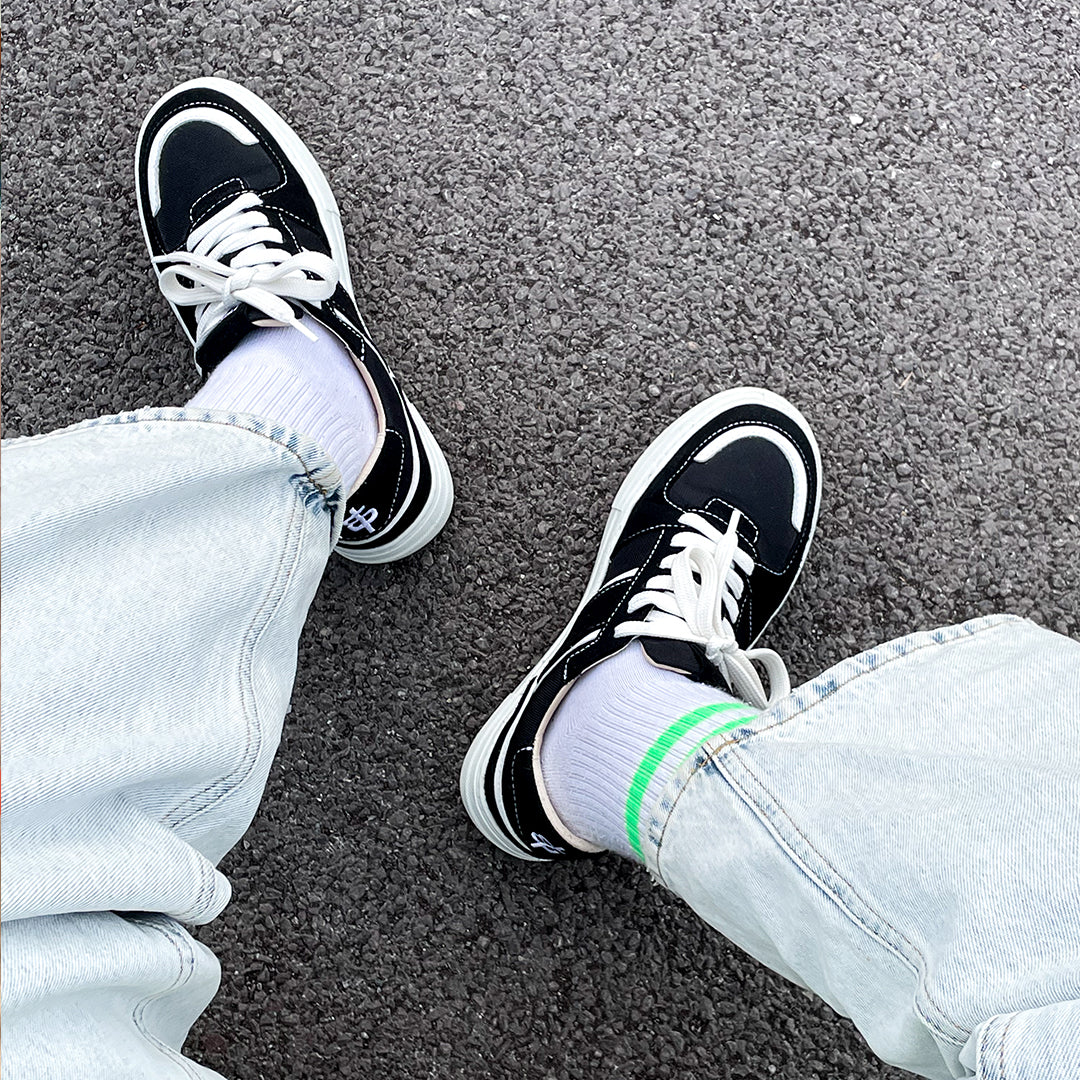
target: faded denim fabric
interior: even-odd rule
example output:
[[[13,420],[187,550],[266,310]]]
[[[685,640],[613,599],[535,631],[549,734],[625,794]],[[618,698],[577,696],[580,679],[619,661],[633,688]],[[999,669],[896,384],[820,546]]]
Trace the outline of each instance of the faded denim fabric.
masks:
[[[341,525],[340,475],[331,460],[305,437],[249,416],[155,408],[85,423],[52,434],[4,443],[2,519],[2,900],[2,1071],[4,1078],[210,1076],[178,1053],[189,1027],[217,989],[217,961],[180,926],[213,920],[229,900],[229,884],[214,866],[246,831],[261,796],[292,690],[299,632]]]
[[[1080,644],[1013,617],[995,616],[885,644],[839,664],[737,730],[705,744],[671,781],[652,813],[647,859],[651,871],[710,924],[774,970],[821,995],[835,1010],[851,1018],[879,1057],[933,1079],[977,1075],[988,1080],[1078,1080],[1080,1064]]]

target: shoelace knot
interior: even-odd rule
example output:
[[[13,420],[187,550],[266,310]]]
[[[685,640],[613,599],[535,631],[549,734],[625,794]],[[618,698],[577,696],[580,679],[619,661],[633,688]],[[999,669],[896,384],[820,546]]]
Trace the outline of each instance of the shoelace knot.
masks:
[[[333,261],[322,253],[306,250],[293,254],[276,245],[284,243],[281,232],[271,224],[258,194],[246,191],[192,231],[187,240],[187,250],[154,257],[153,262],[162,268],[159,280],[162,293],[174,304],[196,307],[196,319],[201,328],[208,315],[244,302],[272,320],[293,327],[314,341],[315,335],[300,321],[288,299],[318,302],[328,299],[336,289],[340,277]]]
[[[616,637],[647,636],[695,643],[704,647],[707,659],[719,670],[735,695],[762,710],[790,692],[790,681],[783,661],[776,652],[764,648],[740,650],[733,628],[739,616],[739,603],[754,565],[752,557],[740,547],[737,526],[742,514],[734,510],[723,533],[700,514],[684,513],[678,521],[687,530],[676,534],[671,543],[673,550],[659,565],[666,573],[649,578],[644,589],[633,597],[627,609],[631,613],[646,607],[651,609],[644,619],[623,621],[614,631]],[[752,663],[763,665],[770,681],[768,695]]]

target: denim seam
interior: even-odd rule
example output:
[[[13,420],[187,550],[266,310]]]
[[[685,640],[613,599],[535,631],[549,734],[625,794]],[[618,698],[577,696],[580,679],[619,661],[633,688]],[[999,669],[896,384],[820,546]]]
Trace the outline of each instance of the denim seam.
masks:
[[[236,776],[236,787],[241,786],[251,775],[260,756],[264,740],[261,727],[258,722],[260,714],[253,676],[255,658],[264,635],[272,624],[275,614],[283,605],[302,555],[302,536],[306,515],[298,515],[299,507],[293,502],[293,519],[286,533],[278,575],[263,605],[267,609],[248,646],[241,652],[244,658],[241,670],[241,697],[250,702],[247,712],[255,737],[255,745],[246,762],[242,762],[243,773]],[[285,568],[286,558],[292,547],[288,568]],[[298,520],[299,528],[294,530],[293,526]]]
[[[743,728],[734,736],[711,748],[703,748],[693,766],[678,781],[678,787],[662,822],[654,820],[655,832],[650,861],[653,875],[664,884],[659,867],[665,833],[680,800],[694,776],[710,763],[753,809],[760,824],[777,839],[778,846],[855,924],[890,948],[892,952],[914,969],[923,1001],[935,1011],[935,1018],[926,1015],[916,994],[915,1008],[929,1029],[948,1043],[962,1045],[970,1035],[970,1031],[952,1023],[936,1003],[923,982],[921,969],[895,945],[874,931],[838,896],[804,866],[778,831],[769,827],[769,820],[762,807],[725,768],[725,759],[730,758],[750,775],[825,867],[849,888],[852,894],[870,911],[875,911],[814,846],[790,819],[772,794],[737,753],[739,743],[746,742],[804,715],[862,677],[880,671],[884,666],[918,653],[932,646],[941,647],[970,640],[980,633],[1019,620],[1016,616],[985,616],[982,625],[961,624],[941,631],[932,631],[925,641],[910,646],[863,669],[854,671],[843,682],[833,685],[790,715],[781,716],[763,728]],[[877,915],[880,923],[906,944],[925,966],[924,959],[916,946],[884,919]],[[893,643],[887,643],[850,659],[856,662],[863,655],[876,656],[877,651]],[[943,640],[933,635],[952,631],[951,635]],[[663,794],[653,811],[665,800]]]
[[[215,868],[200,854],[200,872],[202,879],[197,899],[199,918],[203,918],[210,907],[215,893],[216,877]]]
[[[1002,1031],[999,1041],[999,1058],[998,1062],[999,1076],[1000,1080],[1006,1080],[1006,1043],[1010,1030],[1018,1015],[1017,1013],[1013,1013],[1009,1018]]]
[[[198,1075],[192,1062],[149,1032],[143,1022],[146,1010],[152,1003],[163,998],[188,981],[195,969],[196,963],[194,952],[183,939],[166,928],[156,924],[139,922],[140,929],[159,935],[176,951],[180,969],[169,987],[163,990],[143,998],[133,1006],[131,1015],[134,1028],[144,1040],[166,1056],[173,1064],[177,1065],[194,1080]]]
[[[142,410],[106,417],[93,418],[73,424],[59,430],[38,435],[3,441],[15,444],[56,438],[90,428],[145,423],[191,423],[238,429],[268,441],[296,458],[305,477],[323,497],[328,510],[334,509],[338,487],[329,488],[319,474],[325,472],[325,466],[314,469],[298,449],[287,441],[242,420],[241,417],[255,414],[222,413],[219,409],[195,415],[182,408],[163,408]],[[330,461],[324,450],[312,441],[308,440],[312,448],[323,454]],[[301,433],[282,427],[282,432],[299,437]],[[212,412],[218,412],[222,418],[215,418]]]
[[[250,776],[259,756],[261,741],[258,732],[256,700],[251,676],[254,655],[261,637],[288,590],[288,584],[300,556],[301,545],[298,541],[293,543],[298,515],[297,501],[293,499],[291,520],[286,530],[278,565],[268,588],[244,635],[240,655],[239,688],[247,725],[247,738],[237,764],[229,775],[216,779],[189,797],[162,820],[171,828],[179,829],[207,811],[240,786]],[[228,786],[208,803],[204,797],[221,784]],[[287,571],[283,571],[291,554],[291,565]]]
[[[973,638],[976,634],[995,629],[1005,621],[1019,621],[1017,616],[1000,616],[1000,620],[975,628],[967,629],[965,624],[959,624],[965,631],[943,640],[937,640],[932,637],[924,642],[906,649],[863,670],[856,671],[847,679],[831,687],[822,694],[788,716],[781,716],[766,727],[754,729],[748,736],[762,734],[802,716],[833,696],[840,690],[849,686],[859,679],[879,671],[884,667],[923,651],[928,648],[947,646]],[[860,654],[851,659],[857,660],[862,655],[873,655],[878,649],[872,649],[868,653]],[[892,643],[885,643],[881,648]]]
[[[986,1058],[990,1047],[991,1029],[993,1025],[993,1019],[986,1024],[982,1032],[976,1054],[976,1070],[977,1074],[982,1071],[981,1067],[983,1062]],[[993,1080],[989,1073],[989,1066],[987,1066],[986,1072],[987,1080]]]
[[[950,1022],[924,983],[926,960],[918,946],[888,921],[830,861],[795,823],[773,792],[741,756],[738,746],[733,746],[722,758],[714,763],[731,786],[752,809],[757,820],[777,841],[780,848],[801,873],[808,877],[847,917],[867,935],[889,950],[911,969],[917,980],[918,990],[913,1005],[920,1018],[934,1034],[955,1045],[962,1045],[970,1035],[970,1029],[966,1030]],[[801,857],[769,813],[770,809],[782,818],[825,869],[849,892],[852,899],[876,920],[877,926],[869,923],[859,911]],[[747,773],[766,800],[759,799],[725,767],[729,761]],[[920,996],[933,1011],[932,1017],[920,1005]]]
[[[214,419],[203,416],[162,416],[150,418],[156,422],[162,421],[172,423],[180,422],[205,424],[240,429],[268,441],[290,453],[299,463],[305,477],[323,496],[327,509],[333,509],[335,489],[329,489],[321,482],[304,457],[296,448],[266,432],[257,429],[241,422]]]

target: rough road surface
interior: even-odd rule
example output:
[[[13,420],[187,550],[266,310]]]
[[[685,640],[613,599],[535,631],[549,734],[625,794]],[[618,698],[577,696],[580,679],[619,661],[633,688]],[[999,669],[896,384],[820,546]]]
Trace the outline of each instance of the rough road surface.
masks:
[[[183,403],[197,386],[188,348],[153,282],[134,210],[131,156],[147,107],[176,81],[215,73],[247,83],[290,119],[324,165],[342,206],[361,304],[386,354],[446,450],[458,486],[457,510],[441,539],[402,565],[367,570],[333,559],[303,638],[294,705],[262,809],[246,839],[225,859],[236,897],[221,919],[198,933],[223,959],[223,990],[191,1035],[191,1054],[231,1078],[555,1078],[899,1080],[828,1007],[737,952],[634,867],[614,859],[539,870],[498,855],[469,824],[456,795],[457,766],[473,733],[560,628],[585,582],[609,499],[637,453],[674,416],[720,388],[759,383],[792,398],[816,426],[827,468],[819,536],[800,585],[769,636],[799,682],[852,652],[905,632],[1005,609],[1080,636],[1080,313],[1078,19],[1074,5],[849,0],[593,2],[240,0],[192,3],[4,0],[3,397],[6,435],[26,434],[134,406]]]

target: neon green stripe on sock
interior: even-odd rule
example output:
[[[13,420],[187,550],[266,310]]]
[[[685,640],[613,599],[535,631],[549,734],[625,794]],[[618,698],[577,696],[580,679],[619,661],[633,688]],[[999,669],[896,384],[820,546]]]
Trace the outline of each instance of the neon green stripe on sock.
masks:
[[[742,726],[758,714],[754,711],[747,712],[747,706],[740,702],[726,702],[702,707],[682,716],[663,732],[646,754],[631,782],[626,805],[626,825],[629,844],[639,858],[644,859],[640,838],[639,820],[643,801],[649,785],[665,757],[678,740],[700,723],[720,713],[735,709],[744,710],[743,714],[725,723],[702,738],[699,745],[727,731]]]

